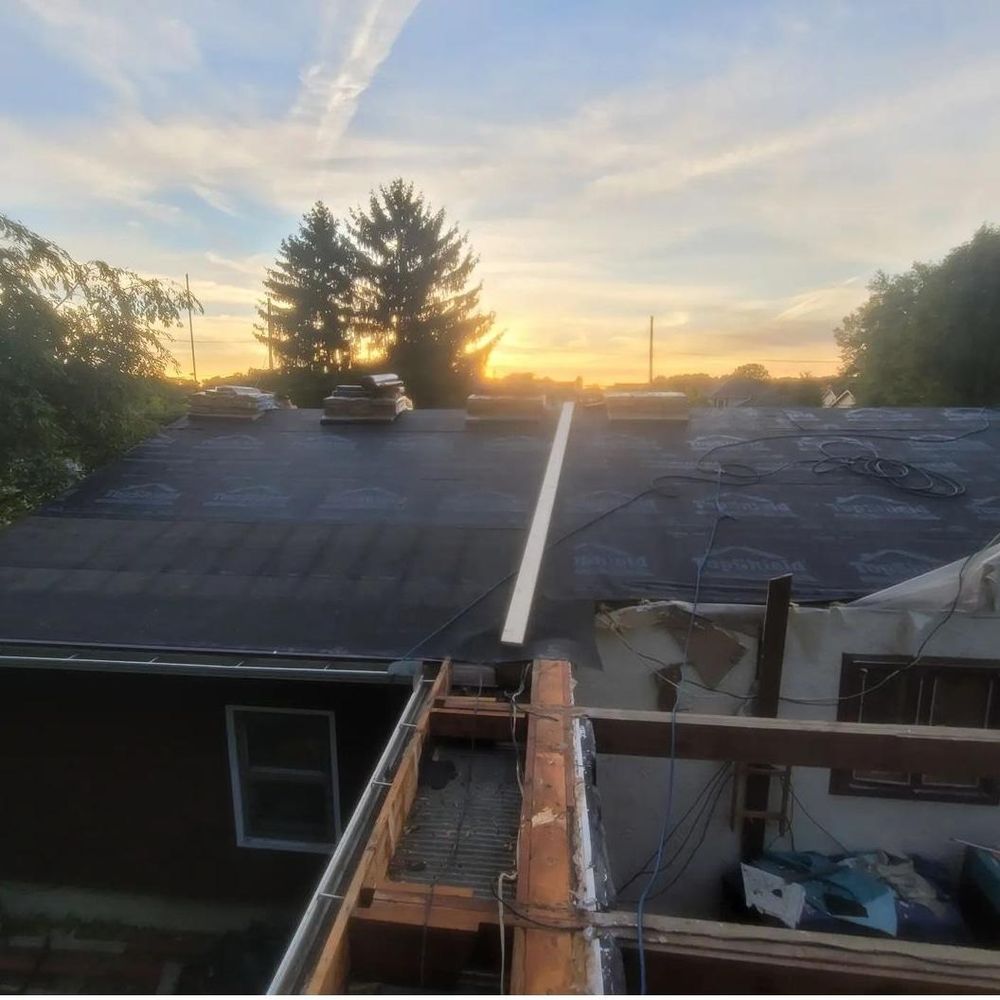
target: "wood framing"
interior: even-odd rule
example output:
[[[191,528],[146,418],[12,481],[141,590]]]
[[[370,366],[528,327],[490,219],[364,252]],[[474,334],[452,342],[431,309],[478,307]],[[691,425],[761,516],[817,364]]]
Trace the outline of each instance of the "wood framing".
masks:
[[[693,993],[1000,993],[1000,951],[884,939],[650,915],[644,917],[644,944],[650,992]],[[629,913],[595,914],[594,922],[622,943],[627,973],[635,959],[635,914]]]
[[[573,807],[573,745],[570,716],[565,711],[546,715],[548,709],[563,709],[572,704],[572,680],[570,664],[563,661],[539,660],[533,664],[531,687],[532,712],[528,720],[524,788],[518,849],[517,905],[528,907],[541,906],[569,917],[575,887],[570,812]],[[586,966],[585,943],[580,932],[531,925],[515,929],[510,975],[510,992],[516,994],[557,994],[580,993],[586,991]]]
[[[408,743],[377,817],[370,837],[358,862],[304,990],[308,994],[345,993],[349,966],[349,949],[348,928],[361,892],[366,884],[379,881],[384,877],[416,794],[419,766],[424,744],[429,732],[430,706],[449,690],[451,665],[449,660],[442,664],[434,681],[427,708],[413,725],[413,735]]]
[[[1000,775],[1000,731],[936,726],[913,726],[681,713],[676,716],[677,733],[675,751],[677,758],[837,768],[865,768],[874,758],[889,770],[967,770],[971,758],[984,775]],[[526,719],[541,714],[553,719],[561,714],[588,718],[592,724],[599,752],[616,755],[663,757],[670,753],[672,716],[669,712],[589,708],[543,709],[530,705],[520,708],[516,726],[519,733],[523,731]],[[512,714],[498,702],[480,702],[479,713],[473,714],[471,708],[445,705],[432,711],[431,731],[439,736],[510,740]]]
[[[543,558],[574,412],[575,402],[569,401],[563,403],[553,438],[547,463],[524,549],[501,634],[501,643],[522,646],[526,635]]]
[[[791,599],[792,575],[786,575],[769,580],[761,637],[758,649],[756,709],[755,714],[760,717],[774,717],[778,715],[788,617]],[[771,784],[769,773],[747,773],[744,800],[745,816],[741,833],[741,850],[745,860],[758,857],[764,849]]]
[[[633,711],[573,707],[571,666],[563,661],[538,660],[532,666],[530,691],[513,718],[508,701],[450,693],[450,664],[441,668],[421,714],[415,713],[411,736],[352,870],[306,982],[306,993],[344,993],[352,979],[399,987],[423,986],[425,967],[436,984],[454,983],[465,969],[499,968],[504,953],[509,957],[508,992],[523,994],[575,994],[601,990],[601,944],[619,947],[629,976],[637,946],[635,915],[631,911],[597,912],[580,896],[587,852],[581,853],[579,767],[576,733],[581,715],[590,719],[599,752],[664,757],[670,748],[673,724],[677,757],[842,768],[862,766],[877,757],[885,766],[903,769],[949,768],[974,758],[978,770],[1000,775],[1000,731],[702,715]],[[646,915],[643,940],[650,988],[657,992],[1000,992],[1000,952]],[[389,866],[415,800],[421,758],[432,738],[511,742],[511,725],[525,752],[515,899],[501,909],[495,900],[442,880],[427,884],[390,880]]]

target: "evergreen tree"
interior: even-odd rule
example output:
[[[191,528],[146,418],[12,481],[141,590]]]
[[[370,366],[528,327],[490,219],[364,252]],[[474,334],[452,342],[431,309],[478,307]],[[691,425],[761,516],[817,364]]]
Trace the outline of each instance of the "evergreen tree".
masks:
[[[298,233],[282,240],[277,261],[268,271],[264,286],[271,299],[272,348],[276,365],[285,371],[306,370],[321,374],[349,368],[352,362],[352,252],[335,219],[323,203],[319,200],[303,218]],[[255,335],[262,342],[267,343],[267,303],[257,309],[262,322]]]
[[[353,210],[350,234],[355,246],[357,273],[357,329],[375,355],[384,353],[386,367],[401,375],[414,399],[422,405],[446,405],[460,402],[474,380],[483,374],[489,354],[501,336],[490,335],[495,315],[479,311],[480,284],[469,285],[478,259],[468,245],[468,238],[454,226],[446,227],[444,210],[433,211],[411,185],[398,178],[370,195],[367,210]]]

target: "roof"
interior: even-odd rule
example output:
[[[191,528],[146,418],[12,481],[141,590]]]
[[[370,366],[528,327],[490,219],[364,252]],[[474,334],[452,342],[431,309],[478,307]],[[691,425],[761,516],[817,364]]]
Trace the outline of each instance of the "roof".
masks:
[[[179,423],[146,442],[63,497],[0,535],[0,638],[194,648],[289,650],[327,655],[400,657],[411,653],[477,659],[517,658],[497,638],[547,456],[551,425],[466,428],[462,411],[416,411],[387,426],[320,426],[318,411],[289,409],[240,427]],[[699,592],[702,601],[761,602],[767,578],[791,571],[797,601],[853,599],[964,556],[1000,530],[1000,431],[982,410],[762,409],[693,409],[689,424],[609,424],[601,411],[578,411],[568,450],[532,625],[532,652],[589,662],[594,602],[690,596],[711,533],[716,533]],[[916,497],[842,469],[816,467],[820,442],[835,438],[845,450],[912,461],[963,482],[968,492],[954,499]],[[760,480],[716,483],[715,459],[778,472]]]

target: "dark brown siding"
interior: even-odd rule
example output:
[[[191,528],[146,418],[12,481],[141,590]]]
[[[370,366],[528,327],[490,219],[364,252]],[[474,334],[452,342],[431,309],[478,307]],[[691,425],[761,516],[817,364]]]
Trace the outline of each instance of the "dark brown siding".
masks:
[[[233,704],[324,709],[335,712],[342,816],[345,823],[409,691],[406,686],[348,685],[333,682],[271,681],[4,669],[0,679],[0,879],[16,880],[232,901],[295,902],[309,891],[325,862],[324,855],[236,847],[224,706]]]

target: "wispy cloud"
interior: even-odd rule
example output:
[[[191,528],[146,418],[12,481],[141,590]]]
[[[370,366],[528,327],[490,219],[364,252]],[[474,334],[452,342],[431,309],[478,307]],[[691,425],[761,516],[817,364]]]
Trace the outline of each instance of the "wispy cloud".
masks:
[[[47,43],[76,63],[108,87],[117,98],[129,104],[137,103],[141,85],[158,76],[183,74],[200,62],[200,52],[194,32],[179,18],[145,4],[122,4],[111,6],[98,0],[19,0],[48,29],[45,35]]]

